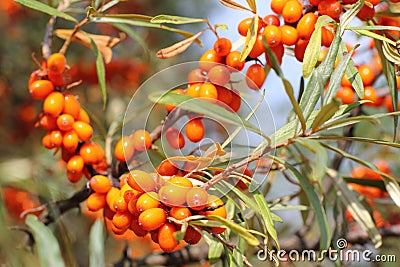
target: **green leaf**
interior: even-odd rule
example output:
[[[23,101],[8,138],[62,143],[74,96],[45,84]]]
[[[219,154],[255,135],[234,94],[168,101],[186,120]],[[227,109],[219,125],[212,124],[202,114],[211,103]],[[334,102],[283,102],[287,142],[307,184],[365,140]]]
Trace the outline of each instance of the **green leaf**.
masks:
[[[73,17],[69,15],[50,6],[36,0],[15,0],[15,2],[17,2],[25,6],[30,8],[47,14],[53,16],[59,17],[64,19],[76,23],[74,24],[78,24],[78,21]]]
[[[90,259],[89,261],[90,265],[88,266],[93,267],[103,267],[105,266],[104,249],[104,232],[102,219],[97,219],[91,228],[90,232],[89,241],[89,255]]]
[[[330,100],[334,98],[341,84],[341,82],[350,60],[354,50],[358,45],[354,46],[351,51],[345,55],[333,72],[327,89],[325,94],[325,98],[323,102],[325,106]]]
[[[258,25],[259,21],[257,13],[253,18],[251,24],[247,33],[246,39],[240,56],[240,61],[245,61],[245,60],[252,50],[257,38],[258,32]]]
[[[321,46],[322,27],[327,25],[335,21],[330,17],[326,15],[321,15],[318,19],[315,25],[315,29],[313,32],[308,45],[305,52],[302,67],[302,73],[304,78],[308,78],[311,73],[314,69],[319,57]]]
[[[124,32],[135,41],[136,41],[143,50],[145,53],[145,57],[148,59],[150,56],[150,52],[148,47],[145,41],[133,30],[129,27],[123,24],[115,23],[114,22],[113,26],[120,30]]]
[[[210,260],[210,264],[214,264],[220,260],[224,248],[222,243],[216,240],[212,240],[210,245],[209,243],[208,258]]]
[[[355,124],[360,122],[365,121],[377,124],[379,124],[379,120],[378,120],[372,116],[358,116],[356,117],[351,117],[342,119],[338,119],[327,123],[321,126],[320,126],[318,130],[320,131],[328,129],[333,129],[346,126],[349,125]]]
[[[312,130],[314,131],[320,126],[327,121],[339,110],[340,104],[338,100],[334,99],[332,99],[332,101],[322,107],[319,111],[312,125]]]
[[[400,148],[400,143],[391,142],[382,140],[373,139],[361,137],[350,137],[331,135],[323,135],[317,136],[312,136],[308,137],[312,139],[325,140],[342,140],[354,142],[371,143],[369,144],[383,145],[392,147],[396,148]]]
[[[362,1],[358,1],[355,3],[347,10],[346,11],[341,18],[339,27],[340,33],[342,36],[347,26],[351,21],[359,12],[364,5],[364,0],[360,0]]]
[[[103,108],[105,108],[106,103],[107,99],[106,84],[105,71],[104,62],[102,57],[101,54],[92,38],[91,39],[89,35],[87,35],[90,39],[94,54],[96,55],[96,70],[97,76],[103,102]]]
[[[26,225],[31,229],[37,247],[39,259],[42,266],[63,267],[65,266],[61,254],[59,244],[52,231],[41,222],[40,222],[36,216],[32,215],[28,215],[25,221]]]
[[[199,23],[206,22],[206,20],[205,19],[195,18],[183,17],[179,16],[167,15],[157,15],[150,20],[151,23],[162,24],[164,23],[169,24],[182,24]]]
[[[347,183],[351,183],[367,186],[378,188],[384,191],[386,191],[385,185],[383,181],[384,180],[378,180],[368,179],[369,177],[358,178],[348,177],[343,177],[344,181]]]
[[[103,5],[99,10],[100,14],[102,12],[104,12],[117,4],[121,2],[121,0],[112,0],[108,2]],[[100,1],[104,2],[103,0]]]
[[[331,235],[330,228],[325,211],[321,203],[315,190],[307,178],[302,175],[296,168],[287,162],[282,159],[272,156],[271,157],[273,160],[281,164],[285,165],[289,172],[298,180],[308,199],[316,215],[316,219],[319,226],[320,231],[321,235],[320,240],[320,250],[325,250],[330,247]]]
[[[274,221],[271,214],[272,214],[264,196],[257,190],[258,191],[252,192],[253,196],[259,207],[263,220],[263,222],[266,228],[267,232],[273,239],[279,251],[280,247],[278,240],[277,233],[274,225]]]
[[[269,139],[262,131],[252,124],[233,113],[228,111],[224,108],[201,99],[193,98],[189,96],[185,95],[174,94],[174,93],[157,92],[149,95],[149,99],[154,102],[162,104],[171,104],[177,106],[182,109],[206,115],[217,120],[217,121],[229,123],[234,125],[243,127],[256,133],[262,136],[267,139]]]
[[[258,239],[253,235],[247,231],[247,229],[233,222],[223,218],[219,216],[211,215],[205,217],[207,217],[207,218],[221,222],[221,223],[227,227],[233,232],[241,237],[251,246],[258,246],[260,243]]]
[[[382,238],[370,214],[366,209],[359,201],[356,196],[354,192],[349,189],[348,185],[344,182],[343,178],[336,175],[330,175],[334,185],[337,189],[338,198],[343,204],[351,214],[353,217],[368,234],[374,244],[376,248],[380,247],[382,243]]]

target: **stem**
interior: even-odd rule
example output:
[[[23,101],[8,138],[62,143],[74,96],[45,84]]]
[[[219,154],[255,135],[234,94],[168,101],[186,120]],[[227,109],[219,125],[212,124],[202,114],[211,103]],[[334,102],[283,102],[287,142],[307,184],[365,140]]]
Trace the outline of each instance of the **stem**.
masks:
[[[84,18],[80,23],[75,26],[70,36],[67,38],[59,52],[65,55],[66,51],[71,43],[73,38],[77,32],[78,32],[80,28],[87,24],[89,22],[88,18]]]

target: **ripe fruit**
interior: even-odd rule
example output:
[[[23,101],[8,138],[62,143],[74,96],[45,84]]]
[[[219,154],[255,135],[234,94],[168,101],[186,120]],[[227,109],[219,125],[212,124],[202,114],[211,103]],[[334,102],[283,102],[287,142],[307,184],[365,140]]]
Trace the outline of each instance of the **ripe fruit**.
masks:
[[[204,125],[201,120],[202,119],[191,119],[186,125],[186,130],[185,128],[186,135],[190,141],[194,142],[198,142],[203,139],[205,131],[204,126]]]
[[[158,193],[160,201],[167,206],[182,206],[186,201],[186,194],[189,189],[189,188],[177,185],[172,184],[168,184],[166,185],[161,187]]]
[[[44,113],[54,117],[58,117],[62,111],[64,106],[64,96],[59,92],[51,92],[45,99],[43,105],[43,109]]]
[[[176,185],[182,187],[188,188],[192,188],[193,186],[192,182],[188,179],[184,177],[177,176],[168,180],[167,183],[170,184]]]
[[[372,19],[375,15],[375,9],[364,3],[363,7],[361,9],[357,14],[357,16],[360,20],[364,21],[368,21]]]
[[[52,82],[55,87],[60,87],[65,85],[65,79],[63,74],[53,73],[55,72],[49,72],[48,75],[49,80]]]
[[[92,177],[89,182],[91,188],[96,192],[105,194],[111,189],[112,185],[110,181],[106,176],[100,175],[96,175]]]
[[[231,90],[228,89],[222,86],[216,86],[218,97],[218,101],[220,101],[224,103],[225,105],[229,106],[232,100],[232,95]]]
[[[240,108],[241,104],[241,100],[240,93],[234,89],[234,90],[231,91],[232,99],[229,105],[230,109],[227,110],[233,110],[231,111],[237,112]]]
[[[296,44],[294,49],[294,53],[297,60],[301,62],[303,61],[305,51],[309,42],[309,40],[307,40],[299,39]]]
[[[208,75],[209,81],[214,84],[223,86],[223,85],[227,84],[230,80],[230,72],[228,68],[224,66],[220,65],[212,67],[208,73]],[[201,91],[200,89],[200,93],[201,95]]]
[[[73,128],[77,134],[79,139],[84,142],[88,141],[92,136],[93,134],[93,128],[87,123],[81,121],[77,121],[73,124]]]
[[[340,98],[341,99],[343,104],[348,104],[353,103],[355,99],[355,95],[353,89],[350,87],[344,86],[346,87],[342,87],[337,91],[336,98]]]
[[[371,106],[374,106],[377,99],[375,88],[371,86],[366,86],[364,89],[364,100],[369,100],[373,102],[368,102],[363,105]]]
[[[157,193],[155,192],[149,192],[142,194],[137,200],[136,205],[136,209],[140,212],[142,212],[151,208],[157,208],[160,206],[160,202],[159,202]]]
[[[79,113],[77,120],[77,121],[81,121],[86,123],[89,124],[90,124],[90,118],[86,111],[84,109],[80,108]],[[70,112],[64,111],[62,112],[68,113]],[[71,115],[73,115],[72,113]]]
[[[185,233],[184,237],[184,241],[189,244],[192,245],[196,244],[200,241],[202,237],[201,233],[198,232],[194,227],[190,226],[188,226]]]
[[[79,151],[79,155],[82,157],[85,163],[90,165],[98,163],[104,155],[104,153],[102,156],[97,145],[93,142],[89,143],[86,143],[82,145]]]
[[[191,85],[195,83],[201,83],[205,81],[206,81],[206,77],[204,75],[202,70],[200,69],[195,69],[189,72],[188,77],[187,79],[190,86]]]
[[[134,189],[141,192],[150,192],[155,191],[156,185],[156,184],[152,177],[147,173],[143,171],[139,170],[133,170],[128,177],[127,180],[128,185],[132,187]]]
[[[49,115],[43,115],[40,119],[39,123],[42,128],[49,131],[54,130],[56,130],[58,126],[57,125],[57,118],[53,117]]]
[[[169,213],[169,215],[177,220],[182,220],[187,218],[191,216],[192,214],[190,210],[186,207],[172,207]]]
[[[213,84],[209,83],[203,83],[200,88],[199,95],[199,97],[209,99],[217,99],[218,97],[217,89],[216,88]]]
[[[55,53],[51,55],[47,61],[47,66],[49,70],[49,72],[60,74],[64,72],[66,65],[66,59],[64,55],[60,53]]]
[[[238,70],[236,71],[241,71],[244,67],[245,63],[244,61],[240,61],[240,54],[242,54],[238,51],[233,51],[229,53],[226,58],[226,65],[227,65],[232,68]]]
[[[125,162],[126,161],[130,161],[134,154],[135,150],[133,145],[132,138],[131,136],[123,136],[125,137],[121,137],[117,143],[114,149],[114,154],[115,158],[119,161]]]
[[[293,27],[289,25],[284,25],[280,26],[280,29],[282,37],[282,42],[284,45],[291,46],[295,44],[296,44],[298,38],[298,34],[297,30]]]
[[[82,177],[82,172],[73,172],[67,171],[67,178],[71,183],[75,183],[79,181]]]
[[[69,160],[67,164],[67,170],[72,173],[81,173],[83,170],[84,166],[84,162],[82,157],[78,155],[73,155]]]
[[[156,169],[159,174],[165,176],[171,176],[176,175],[179,169],[172,163],[167,159],[160,163],[160,164]]]
[[[147,235],[148,231],[145,230],[139,225],[138,218],[132,218],[130,228],[138,237],[143,237]]]
[[[214,44],[214,49],[217,55],[222,57],[228,55],[232,47],[232,44],[230,40],[226,38],[219,38]]]
[[[217,54],[217,52],[213,49],[209,49],[211,50],[207,50],[200,58],[199,61],[199,65],[200,69],[201,69],[208,72],[208,71],[218,63],[222,63],[222,57]]]
[[[270,15],[266,15],[263,19],[263,23],[267,26],[271,25],[280,26],[280,22],[279,17],[273,14],[268,14]]]
[[[281,14],[285,5],[288,1],[289,0],[271,0],[270,6],[272,11],[276,13],[277,14]]]
[[[104,194],[98,193],[94,192],[96,193],[92,193],[88,198],[86,202],[87,206],[90,211],[97,211],[101,209],[105,206],[106,202],[106,195]]]
[[[36,80],[29,85],[29,91],[33,99],[39,100],[41,99],[45,99],[50,93],[54,91],[54,87],[52,83],[50,81],[46,80]]]
[[[208,194],[204,189],[198,187],[194,187],[189,190],[186,195],[186,202],[189,207],[194,210],[201,210],[205,208],[207,206]]]
[[[57,119],[57,125],[60,130],[64,131],[68,131],[73,129],[73,126],[75,121],[73,117],[71,115],[67,114],[61,114]]]
[[[274,25],[268,25],[270,26],[266,26],[263,33],[266,39],[268,46],[272,48],[278,46],[281,42],[282,38],[282,34],[281,33],[280,28]]]
[[[208,202],[207,206],[210,210],[204,211],[206,212],[200,212],[201,214],[209,216],[210,215],[219,216],[225,219],[227,215],[226,210],[224,204],[221,199],[214,195],[209,195],[208,198]],[[210,228],[216,233],[219,234],[225,231],[225,228],[219,227],[214,227]]]
[[[252,58],[256,58],[263,54],[265,51],[264,42],[264,38],[262,33],[259,33],[257,36],[256,40],[253,47],[248,56],[248,57]]]
[[[284,54],[284,47],[282,43],[281,44],[275,47],[271,48],[271,49],[275,56],[279,65],[282,63],[282,59]],[[268,53],[265,53],[266,63],[268,66],[272,67],[272,63],[268,55]]]
[[[247,69],[246,74],[246,82],[248,87],[255,90],[259,90],[262,86],[266,78],[266,73],[263,67],[259,64],[253,64]]]
[[[165,211],[161,208],[151,208],[144,211],[139,215],[138,222],[142,229],[146,230],[147,231],[151,231],[155,230],[159,228],[166,222],[167,216]]]
[[[63,140],[63,133],[62,135],[61,131],[55,130],[51,132],[50,133],[50,142],[53,148],[54,147],[61,147]]]
[[[89,119],[84,120],[79,117],[81,110],[80,105],[76,97],[70,94],[65,94],[64,97],[64,105],[62,113],[64,114],[68,114],[70,115],[76,120],[85,121],[83,122],[89,123]],[[81,111],[85,112],[87,116],[87,113],[83,110]]]
[[[176,228],[173,224],[169,223],[165,223],[158,231],[158,245],[159,243],[161,249],[166,252],[172,252],[178,245],[178,240],[175,238],[174,233],[176,232]]]
[[[241,21],[238,26],[238,31],[240,35],[245,36],[247,35],[248,30],[251,25],[253,18],[248,18]],[[263,26],[263,24],[262,19],[258,18],[258,31],[259,33]]]
[[[321,1],[318,5],[318,12],[322,15],[327,15],[334,19],[339,19],[340,16],[342,12],[342,6],[340,2],[336,0],[323,0],[325,1]]]
[[[332,26],[323,26],[321,29],[321,44],[326,47],[329,47],[331,44],[333,40],[335,35],[335,31]]]
[[[298,33],[299,38],[306,39],[304,40],[309,40],[311,36],[315,29],[315,25],[317,21],[318,17],[318,16],[313,13],[307,13],[300,19],[296,27],[296,29]]]
[[[385,97],[384,104],[388,112],[394,112],[393,104],[392,101],[392,97],[388,95],[388,96]],[[398,103],[398,109],[396,110],[400,110],[400,100]]]
[[[145,130],[136,130],[132,135],[132,143],[136,151],[144,151],[150,148],[152,144],[152,140],[150,134]]]
[[[118,228],[120,229],[124,229],[128,228],[131,224],[132,219],[132,215],[128,212],[119,212],[115,213],[112,219],[113,225]]]
[[[369,65],[365,64],[361,66],[358,69],[360,75],[363,83],[365,87],[366,86],[371,85],[375,78],[375,75],[373,67]]]
[[[195,98],[199,97],[200,93],[200,88],[203,83],[195,83],[190,85],[186,92],[186,95],[188,95],[194,98]]]
[[[110,206],[111,209],[116,212],[126,212],[128,210],[128,206],[124,198],[124,197],[119,194],[115,196],[112,201],[112,206]]]
[[[290,0],[286,2],[282,10],[282,17],[283,17],[285,22],[288,23],[294,23],[298,21],[301,18],[302,14],[302,5],[296,0]]]
[[[185,146],[185,141],[184,137],[181,132],[177,129],[173,127],[171,127],[165,132],[165,136],[168,143],[173,149],[180,149]]]

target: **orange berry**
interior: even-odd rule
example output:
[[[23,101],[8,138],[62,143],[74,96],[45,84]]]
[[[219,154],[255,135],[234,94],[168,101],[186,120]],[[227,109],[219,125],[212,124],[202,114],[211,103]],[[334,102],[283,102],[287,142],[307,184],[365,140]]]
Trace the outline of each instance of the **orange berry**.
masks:
[[[73,129],[73,126],[75,121],[73,117],[71,115],[67,114],[61,114],[57,119],[57,125],[60,130],[64,131],[68,131]]]
[[[113,225],[118,228],[120,229],[124,229],[128,228],[131,224],[132,219],[132,215],[128,212],[119,212],[115,213],[112,219]]]
[[[73,172],[67,171],[67,178],[71,183],[75,183],[79,181],[82,177],[83,172]]]
[[[73,125],[73,128],[77,134],[79,139],[84,142],[89,140],[92,137],[93,133],[93,128],[88,124],[84,122],[80,121],[76,121]]]
[[[238,31],[240,35],[245,36],[246,36],[253,19],[251,18],[247,18],[243,20],[238,24]],[[259,17],[258,26],[258,32],[262,29],[263,25],[262,21]]]
[[[153,208],[143,211],[139,216],[138,221],[141,228],[147,231],[151,231],[155,230],[159,228],[166,222],[167,216],[165,211],[161,208]]]
[[[305,39],[308,40],[312,37],[311,36],[315,29],[315,25],[317,21],[318,17],[318,16],[313,13],[310,12],[301,17],[301,18],[297,24],[296,29],[298,33],[299,38]]]
[[[325,1],[321,1],[318,5],[318,12],[322,15],[327,15],[334,19],[339,19],[340,16],[342,12],[342,6],[340,2],[336,0],[323,0]]]
[[[142,212],[151,208],[156,208],[160,207],[160,203],[158,199],[158,194],[155,192],[149,192],[142,194],[137,200],[136,205],[136,209],[140,212]]]
[[[241,178],[243,179],[239,179],[236,185],[239,189],[244,190],[248,189],[248,188],[247,184],[242,180],[244,179],[249,182],[251,182],[252,181],[248,179],[250,178],[244,177]],[[239,171],[243,174],[249,177],[252,177],[252,173],[247,167],[243,168],[243,166]]]
[[[281,28],[280,29],[282,37],[282,43],[285,45],[290,46],[295,45],[298,39],[298,34],[297,30],[293,27],[289,25],[283,25],[279,27]]]
[[[49,72],[60,74],[64,72],[66,65],[66,59],[64,55],[60,53],[55,53],[51,55],[47,61],[47,66],[49,70]]]
[[[121,138],[120,138],[116,145],[114,149],[114,155],[117,160],[122,162],[126,162],[131,160],[134,154],[135,150],[133,145],[133,141],[131,136],[125,136]]]
[[[205,131],[204,126],[204,125],[201,120],[202,119],[191,119],[186,125],[186,130],[185,128],[186,135],[190,141],[194,142],[198,142],[203,139]]]
[[[384,100],[384,104],[388,112],[394,112],[393,104],[392,101],[392,97],[388,95],[389,96],[386,96]],[[398,103],[398,109],[396,110],[400,110],[400,100]]]
[[[349,104],[353,103],[355,99],[355,95],[353,89],[350,87],[344,86],[346,87],[341,87],[339,88],[335,97],[341,99],[343,104]]]
[[[369,106],[374,106],[377,99],[375,88],[371,86],[367,86],[365,87],[364,88],[364,100],[369,100],[373,102],[370,102],[363,104]]]
[[[49,72],[48,75],[49,80],[50,80],[55,87],[61,87],[65,85],[65,79],[63,74],[53,73],[55,72]]]
[[[106,197],[106,201],[107,205],[111,208],[113,207],[113,204],[114,198],[120,194],[120,190],[118,188],[114,187],[113,187],[107,192]]]
[[[368,21],[372,19],[375,15],[375,9],[364,3],[363,7],[361,9],[357,14],[357,16],[360,20],[364,21]]]
[[[186,193],[189,189],[189,188],[172,184],[168,184],[166,185],[161,187],[158,193],[160,201],[167,206],[182,206],[186,201]]]
[[[208,73],[208,77],[210,82],[214,84],[223,86],[223,85],[227,84],[230,80],[230,72],[228,68],[224,66],[220,65],[212,67]],[[200,96],[201,94],[201,86],[200,88]]]
[[[331,44],[333,40],[335,35],[335,31],[333,27],[331,26],[323,26],[321,29],[321,44],[326,47],[329,47]]]
[[[282,14],[283,9],[285,5],[288,1],[289,0],[271,0],[270,6],[272,11],[276,13],[277,14]]]
[[[176,228],[173,224],[169,223],[165,223],[158,231],[158,245],[159,243],[161,249],[166,252],[172,252],[178,245],[178,240],[175,238],[174,233],[176,232]]]
[[[181,132],[177,129],[173,127],[171,127],[165,132],[165,136],[168,143],[173,149],[180,149],[185,146],[185,141],[184,137]]]
[[[218,38],[218,39],[214,44],[214,49],[217,55],[222,57],[228,55],[232,47],[232,44],[230,40],[226,38]]]
[[[63,140],[63,135],[61,131],[55,130],[51,132],[50,133],[50,142],[53,147],[61,147]]]
[[[92,177],[89,182],[90,186],[95,192],[100,193],[106,194],[112,187],[112,185],[110,181],[106,176],[100,175],[96,175]]]
[[[134,217],[138,217],[140,214],[141,213],[137,210],[136,206],[137,200],[138,202],[138,197],[133,197],[135,198],[130,199],[128,203],[128,210]]]
[[[341,81],[341,85],[344,87],[352,87],[352,84],[350,80],[348,79],[346,74],[345,73]]]
[[[372,67],[374,68],[375,74],[375,75],[379,74],[382,70],[382,62],[379,54],[375,54],[373,57],[373,62]],[[400,79],[400,76],[396,76],[396,79]],[[398,83],[397,83],[398,85],[400,84]]]
[[[62,113],[64,114],[68,114],[70,115],[76,120],[85,121],[83,122],[89,123],[89,119],[85,120],[80,119],[80,114],[81,110],[79,102],[76,97],[70,94],[65,94],[64,97],[64,105]],[[87,113],[83,110],[86,114],[87,116]]]
[[[288,23],[294,23],[298,21],[302,16],[302,13],[303,9],[301,4],[296,0],[288,0],[283,7],[282,12],[282,18],[283,16],[285,22]]]
[[[200,241],[202,237],[201,233],[198,232],[194,227],[190,226],[188,226],[185,233],[184,237],[184,241],[189,244],[192,245],[196,244]]]
[[[257,58],[264,53],[265,53],[264,41],[263,36],[265,36],[261,33],[260,32],[257,36],[256,40],[253,47],[248,56],[251,58]]]
[[[148,131],[144,130],[136,130],[132,135],[132,143],[136,151],[144,151],[150,148],[152,144],[152,140],[150,135]]]
[[[176,185],[182,187],[188,188],[192,188],[193,186],[192,182],[188,179],[184,177],[177,176],[175,177],[171,177],[173,178],[169,179],[167,183],[170,184]]]
[[[240,54],[242,54],[238,51],[231,51],[227,56],[225,60],[226,60],[226,65],[227,65],[232,68],[238,70],[236,71],[241,71],[244,67],[245,63],[244,61],[240,61]]]
[[[266,15],[263,19],[263,24],[264,22],[265,26],[267,26],[271,25],[280,26],[280,22],[279,17],[273,14],[268,14],[270,15]]]
[[[218,55],[216,51],[213,49],[209,49],[211,50],[207,50],[200,58],[199,61],[199,65],[200,69],[201,69],[208,72],[210,69],[219,63],[222,63],[222,57]]]
[[[134,189],[141,192],[150,192],[155,191],[156,187],[156,184],[152,177],[147,173],[143,171],[139,170],[133,170],[128,177],[127,181],[128,185],[129,185]]]
[[[189,85],[191,85],[195,83],[201,83],[207,80],[201,69],[195,69],[191,71],[190,72],[188,75],[188,81]]]
[[[302,62],[304,58],[304,54],[309,42],[309,40],[307,40],[299,39],[296,44],[294,48],[294,52],[295,56],[298,61]]]
[[[82,157],[78,155],[73,155],[69,160],[67,164],[67,169],[69,172],[76,173],[81,173],[83,170],[84,166],[84,162]]]
[[[123,196],[119,195],[118,195],[116,196],[115,196],[112,202],[112,208],[117,212],[126,212],[128,209],[128,205],[125,200]]]
[[[216,196],[214,195],[209,195],[208,198],[208,202],[207,207],[211,209],[204,212],[200,212],[201,214],[209,216],[210,215],[219,216],[225,219],[227,215],[225,206],[224,205],[223,201]],[[220,227],[213,227],[211,228],[215,233],[219,234],[225,231],[227,229]]]
[[[54,117],[58,117],[61,113],[63,109],[64,103],[64,96],[59,92],[51,92],[45,99],[43,105],[43,112],[47,114]]]
[[[50,135],[51,137],[50,133],[47,133],[47,134],[43,136],[42,140],[42,144],[45,148],[50,149],[54,148],[50,140]]]
[[[318,6],[318,4],[323,0],[309,0],[310,5],[314,6]],[[345,0],[342,2],[347,1]],[[354,0],[356,1],[358,0]]]
[[[98,163],[102,157],[100,157],[99,153],[101,153],[99,150],[99,149],[95,143],[91,142],[92,143],[86,143],[82,145],[80,149],[79,154],[84,160],[85,164],[89,164],[90,165]]]
[[[97,211],[104,207],[106,203],[106,196],[107,195],[98,193],[94,192],[96,193],[92,193],[88,198],[86,202],[87,206],[90,211]]]
[[[240,93],[238,91],[234,90],[231,91],[232,99],[229,105],[232,111],[237,112],[240,108],[241,104],[241,100]]]
[[[218,101],[220,101],[224,103],[225,105],[229,106],[232,100],[232,95],[231,90],[228,89],[222,86],[216,86],[218,98]]]
[[[202,84],[203,83],[194,83],[190,85],[186,92],[186,95],[188,95],[194,98],[195,98],[199,97],[200,93],[200,88]]]
[[[148,233],[149,232],[145,230],[139,225],[138,218],[132,218],[130,228],[138,237],[143,237],[147,235]]]
[[[39,123],[42,128],[49,131],[54,130],[56,130],[58,128],[57,123],[57,118],[53,117],[49,115],[43,115],[40,119]]]
[[[259,64],[253,64],[247,69],[246,74],[246,80],[247,86],[251,89],[255,90],[259,90],[262,86],[263,85],[266,78],[266,73],[263,67]]]
[[[159,166],[158,166],[156,170],[160,175],[167,176],[171,176],[176,175],[179,169],[172,163],[167,159],[167,160],[162,161]]]
[[[200,90],[199,97],[209,99],[217,99],[218,97],[217,89],[216,88],[213,84],[209,83],[203,83],[200,88]]]
[[[198,187],[194,187],[189,190],[186,195],[186,202],[189,207],[194,210],[200,210],[204,209],[207,205],[208,197],[208,192],[203,189]]]
[[[282,63],[282,59],[284,54],[284,47],[282,43],[281,44],[275,47],[271,48],[271,50],[274,54],[277,60],[279,65]],[[272,63],[267,53],[265,53],[266,63],[268,66],[272,67]]]
[[[84,109],[80,108],[78,118],[77,116],[77,121],[81,121],[86,123],[89,124],[90,124],[90,118],[88,114]],[[68,113],[70,112],[65,112]]]
[[[274,25],[270,25],[265,27],[263,34],[265,36],[267,43],[270,48],[278,46],[280,43],[281,45],[282,35],[279,27]]]
[[[33,81],[29,86],[29,91],[33,99],[39,100],[41,99],[45,99],[48,95],[54,91],[54,87],[52,83],[50,81],[46,80],[35,80],[37,81]]]
[[[365,64],[357,68],[361,77],[362,81],[365,87],[366,86],[371,85],[372,83],[375,79],[375,75],[373,67],[370,65]]]
[[[187,218],[191,216],[192,214],[190,210],[186,207],[172,207],[169,213],[169,215],[177,220],[182,220]]]

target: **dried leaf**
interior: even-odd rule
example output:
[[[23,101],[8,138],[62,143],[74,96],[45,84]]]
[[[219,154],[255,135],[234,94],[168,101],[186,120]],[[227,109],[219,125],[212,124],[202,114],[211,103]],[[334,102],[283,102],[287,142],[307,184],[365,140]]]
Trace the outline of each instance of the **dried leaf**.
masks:
[[[203,34],[204,30],[196,34],[191,37],[177,43],[169,47],[165,48],[162,49],[157,52],[157,57],[163,59],[167,59],[175,56],[183,52],[191,45],[195,42],[197,38],[201,36]]]
[[[247,33],[247,34],[244,46],[240,56],[240,61],[244,61],[250,53],[252,50],[256,41],[258,32],[258,24],[259,22],[258,15],[255,15],[252,20],[252,22]]]
[[[233,1],[229,0],[220,0],[221,3],[226,6],[231,8],[240,10],[245,11],[249,11],[255,13],[252,10],[245,7]]]

